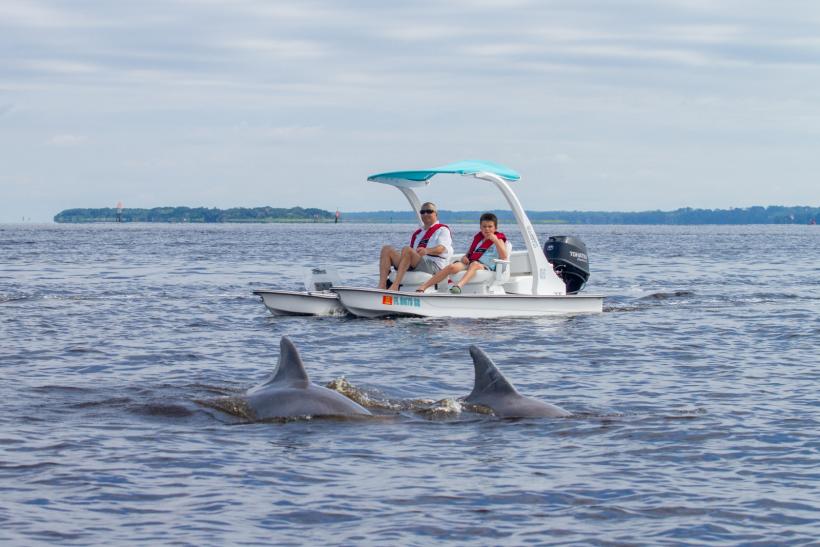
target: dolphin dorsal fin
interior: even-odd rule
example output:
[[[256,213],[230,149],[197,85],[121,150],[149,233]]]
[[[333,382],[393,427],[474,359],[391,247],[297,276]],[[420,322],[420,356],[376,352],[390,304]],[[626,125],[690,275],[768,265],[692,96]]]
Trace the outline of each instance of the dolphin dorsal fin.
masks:
[[[309,378],[297,349],[287,336],[282,336],[280,343],[280,353],[277,367],[271,379],[268,383],[302,381],[309,382]]]
[[[486,353],[475,345],[469,347],[469,351],[474,363],[475,375],[474,387],[472,392],[466,399],[489,393],[502,393],[519,395],[514,386],[506,379]]]

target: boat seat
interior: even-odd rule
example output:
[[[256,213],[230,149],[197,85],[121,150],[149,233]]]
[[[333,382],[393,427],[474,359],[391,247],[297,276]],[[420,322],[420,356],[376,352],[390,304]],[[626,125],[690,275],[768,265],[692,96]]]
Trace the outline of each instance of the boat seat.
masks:
[[[528,253],[526,250],[521,250],[510,253],[510,278],[502,285],[506,294],[530,294],[533,282],[532,273]]]
[[[532,276],[532,269],[530,265],[528,253],[525,249],[520,251],[513,252],[509,254],[510,264],[511,276]]]
[[[408,271],[404,275],[402,284],[413,285],[419,285],[423,283],[432,277],[432,275],[426,272]]]
[[[409,271],[405,273],[400,286],[398,290],[406,292],[413,292],[433,276],[425,272]],[[391,283],[392,283],[395,278],[395,270],[392,270],[388,277]]]
[[[475,274],[462,288],[462,294],[506,294],[502,285],[510,280],[511,260],[505,260],[495,259],[496,267],[496,271],[484,270],[479,270]],[[450,276],[452,283],[457,283],[462,279],[466,272],[466,270]],[[506,243],[508,258],[512,255],[512,245],[508,240]]]

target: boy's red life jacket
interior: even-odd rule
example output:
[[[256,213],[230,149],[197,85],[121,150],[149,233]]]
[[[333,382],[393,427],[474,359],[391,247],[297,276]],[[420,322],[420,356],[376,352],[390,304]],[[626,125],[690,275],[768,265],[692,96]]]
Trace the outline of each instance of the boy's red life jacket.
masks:
[[[426,248],[429,241],[432,236],[439,228],[443,227],[449,229],[448,225],[438,223],[431,226],[424,234],[421,240],[419,241],[418,248]],[[415,243],[417,237],[421,232],[423,228],[419,228],[412,234],[411,239],[411,248],[416,248]]]
[[[468,260],[471,262],[478,261],[487,250],[494,244],[490,239],[484,239],[482,232],[478,232],[475,236],[467,254]],[[495,235],[502,241],[506,242],[507,240],[506,236],[500,232],[496,232]]]

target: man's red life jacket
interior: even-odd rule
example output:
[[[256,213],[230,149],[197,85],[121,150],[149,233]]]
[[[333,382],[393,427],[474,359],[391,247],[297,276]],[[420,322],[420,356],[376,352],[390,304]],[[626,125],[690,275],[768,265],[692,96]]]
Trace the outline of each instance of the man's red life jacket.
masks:
[[[467,254],[468,260],[472,262],[479,260],[486,251],[494,244],[490,239],[484,239],[482,232],[478,232],[475,236]],[[506,242],[507,240],[506,236],[500,232],[496,232],[495,234],[501,241]]]
[[[418,248],[426,248],[429,241],[432,236],[439,228],[443,227],[449,229],[448,225],[438,223],[431,226],[424,234],[418,245]],[[417,237],[421,232],[423,228],[419,228],[412,234],[411,239],[411,247],[416,249],[415,242]]]

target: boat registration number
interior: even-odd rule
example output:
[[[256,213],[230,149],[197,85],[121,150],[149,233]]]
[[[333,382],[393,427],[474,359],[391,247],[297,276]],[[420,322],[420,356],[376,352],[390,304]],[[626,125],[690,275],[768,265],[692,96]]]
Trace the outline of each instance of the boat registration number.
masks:
[[[421,306],[421,298],[397,295],[382,295],[382,304],[392,306],[406,306],[420,308]]]

